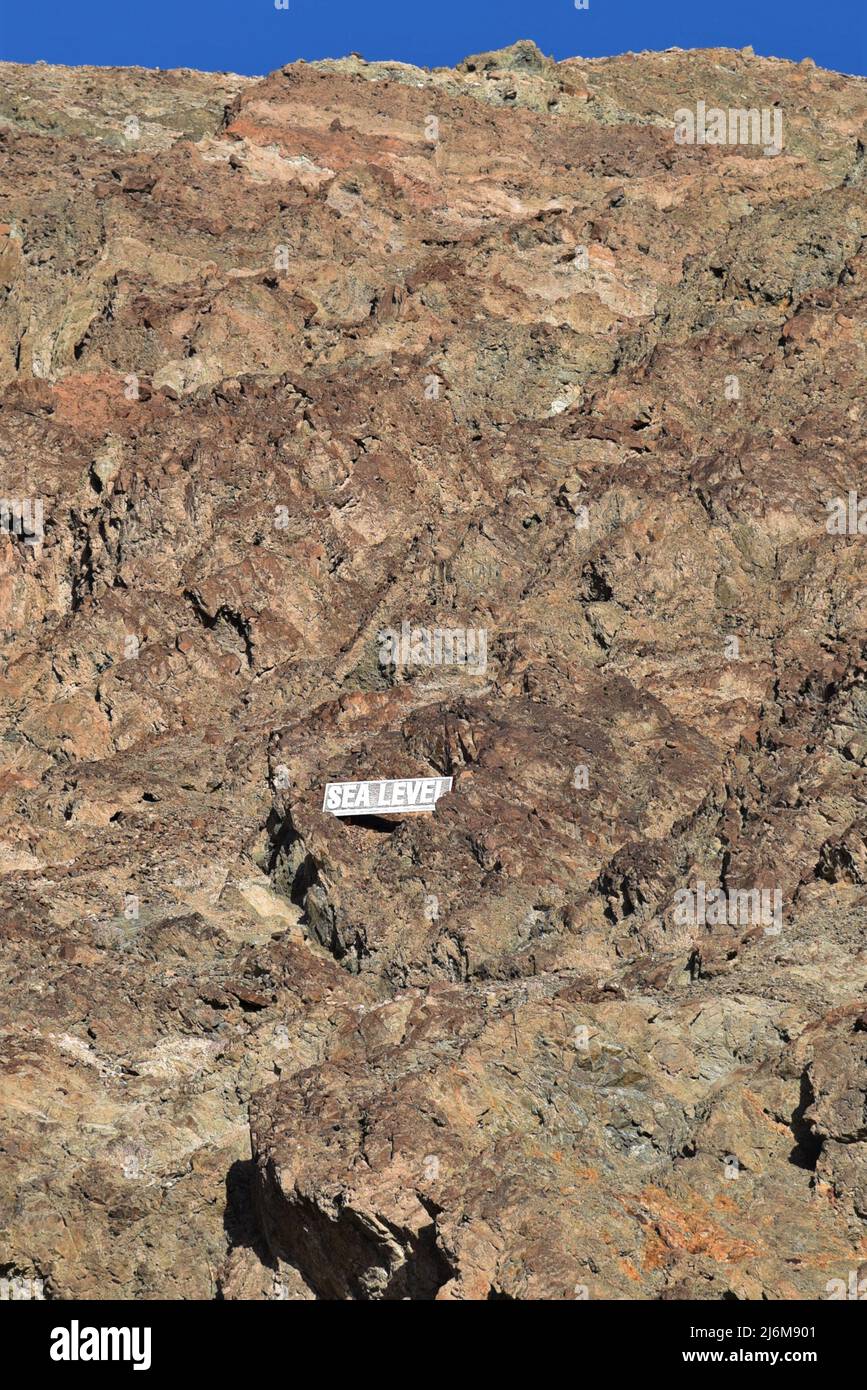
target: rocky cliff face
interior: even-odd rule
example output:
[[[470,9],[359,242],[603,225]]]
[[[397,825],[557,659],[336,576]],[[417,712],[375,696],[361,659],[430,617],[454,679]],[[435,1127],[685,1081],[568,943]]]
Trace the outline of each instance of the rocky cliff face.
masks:
[[[727,50],[552,62],[524,43],[435,72],[358,60],[289,66],[266,77],[4,65],[0,115],[0,429],[2,676],[0,1272],[60,1298],[823,1298],[867,1258],[867,521],[865,451],[865,81]],[[452,775],[433,815],[336,819],[320,810],[326,780]],[[784,123],[781,149],[752,141],[687,143],[683,113],[702,104]],[[405,636],[397,661],[383,656],[386,631]]]

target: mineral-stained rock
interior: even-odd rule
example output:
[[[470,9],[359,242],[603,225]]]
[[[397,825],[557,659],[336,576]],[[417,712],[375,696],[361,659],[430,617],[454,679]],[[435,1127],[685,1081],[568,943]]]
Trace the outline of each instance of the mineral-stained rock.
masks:
[[[522,41],[445,71],[353,59],[286,66],[266,77],[4,65],[0,114],[0,701],[0,937],[2,941],[0,1271],[57,1297],[362,1299],[824,1298],[867,1257],[867,623],[867,479],[864,434],[867,83],[729,49],[554,62]],[[321,811],[326,781],[450,775],[433,815],[334,818]],[[783,112],[783,149],[675,142],[675,112],[697,105]],[[421,645],[387,658],[387,636],[422,629]],[[683,915],[700,890],[723,910]]]

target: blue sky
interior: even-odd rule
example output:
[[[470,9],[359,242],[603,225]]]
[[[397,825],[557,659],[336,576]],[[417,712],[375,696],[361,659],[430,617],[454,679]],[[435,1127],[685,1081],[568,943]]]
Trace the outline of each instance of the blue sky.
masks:
[[[575,55],[593,56],[652,48],[752,45],[757,53],[798,60],[809,55],[822,66],[867,75],[867,0],[589,0],[588,10],[575,10],[574,0],[369,0],[289,0],[288,10],[276,10],[273,0],[87,0],[0,0],[0,58],[21,61],[162,67],[182,66],[259,75],[292,60],[342,56],[355,50],[367,59],[394,58],[429,66],[453,64],[468,54],[532,37],[543,51],[558,58]]]

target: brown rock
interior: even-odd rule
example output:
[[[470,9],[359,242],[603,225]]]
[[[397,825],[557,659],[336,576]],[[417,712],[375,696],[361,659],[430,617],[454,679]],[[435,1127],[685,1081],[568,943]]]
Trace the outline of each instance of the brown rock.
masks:
[[[0,532],[0,945],[2,949],[0,1264],[43,1279],[47,1297],[306,1299],[822,1298],[862,1262],[867,1206],[865,1004],[867,669],[862,531],[864,324],[863,82],[728,49],[555,62],[524,41],[437,71],[358,60],[289,65],[265,77],[4,64],[0,111],[8,223],[0,227],[0,440],[8,515]],[[726,107],[784,108],[784,150],[674,144],[674,113],[693,92]],[[434,814],[336,818],[321,811],[327,780],[452,776]],[[855,528],[828,530],[829,503],[856,494]],[[404,627],[424,630],[406,661],[385,650]],[[134,150],[118,133],[134,111],[141,125]],[[472,636],[475,660],[452,659]]]

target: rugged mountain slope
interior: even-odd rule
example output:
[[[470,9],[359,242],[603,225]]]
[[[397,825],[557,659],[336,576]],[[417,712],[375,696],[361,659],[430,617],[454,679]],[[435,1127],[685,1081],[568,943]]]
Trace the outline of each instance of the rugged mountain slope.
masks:
[[[865,494],[865,82],[724,49],[553,63],[525,43],[436,72],[357,60],[287,67],[266,77],[3,65],[0,131],[0,493],[45,518],[0,537],[2,627],[0,1268],[58,1297],[818,1298],[867,1258],[867,623],[866,535],[828,531],[829,500]],[[338,821],[319,810],[327,779],[452,774],[434,816]],[[675,112],[697,104],[783,112],[784,148],[676,143]],[[382,665],[380,632],[405,624],[485,632],[486,665]],[[677,893],[697,887],[780,893],[779,921],[682,922]]]

